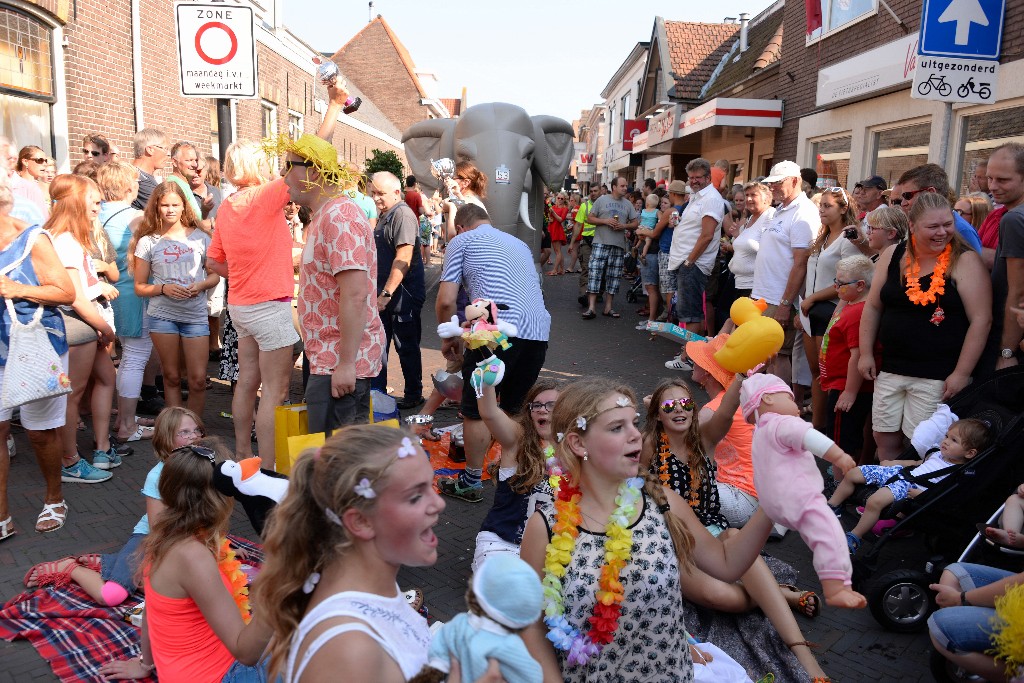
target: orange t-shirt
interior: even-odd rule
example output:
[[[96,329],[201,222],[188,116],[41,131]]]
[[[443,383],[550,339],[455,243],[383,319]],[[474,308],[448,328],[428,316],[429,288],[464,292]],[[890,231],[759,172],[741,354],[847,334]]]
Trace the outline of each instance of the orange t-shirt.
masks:
[[[159,594],[151,587],[148,573],[144,576],[146,622],[154,660],[161,681],[196,683],[219,683],[236,660],[210,626],[192,598],[170,598]],[[231,583],[221,571],[220,576],[227,590],[231,590]]]
[[[277,179],[266,184],[242,190],[224,199],[219,209],[213,238],[207,252],[207,257],[228,264],[228,303],[235,305],[250,305],[277,300],[291,300],[294,292],[294,274],[292,262],[292,235],[283,212],[285,206],[289,200],[289,191],[283,179]]]
[[[754,426],[746,422],[741,411],[737,409],[731,426],[725,437],[716,445],[714,458],[717,466],[717,481],[734,487],[756,498],[757,492],[754,483],[754,474],[751,449],[754,430]],[[706,404],[705,408],[715,411],[719,408],[726,392],[722,392]]]

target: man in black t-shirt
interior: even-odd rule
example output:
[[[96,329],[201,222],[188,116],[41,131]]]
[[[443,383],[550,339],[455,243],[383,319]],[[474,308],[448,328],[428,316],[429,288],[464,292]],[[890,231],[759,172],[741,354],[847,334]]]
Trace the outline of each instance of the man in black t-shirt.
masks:
[[[398,401],[398,408],[411,409],[423,404],[422,387],[422,362],[420,350],[421,328],[420,313],[425,300],[424,268],[419,247],[419,227],[418,218],[402,198],[400,180],[388,171],[373,174],[368,190],[380,214],[374,232],[377,251],[378,308],[385,332],[384,366],[376,379],[371,382],[371,388],[386,392],[387,378],[387,355],[393,338],[400,362],[405,383],[404,398]]]
[[[153,128],[145,128],[136,133],[133,140],[134,152],[133,165],[139,170],[139,189],[137,197],[132,203],[132,207],[140,210],[144,210],[153,191],[159,183],[156,175],[161,171],[168,156],[168,148],[166,135],[160,130]]]

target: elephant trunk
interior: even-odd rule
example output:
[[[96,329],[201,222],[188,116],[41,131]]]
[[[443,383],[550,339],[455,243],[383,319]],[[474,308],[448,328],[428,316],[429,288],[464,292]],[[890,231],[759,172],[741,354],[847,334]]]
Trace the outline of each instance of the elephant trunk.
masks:
[[[528,193],[524,190],[521,194],[519,206],[519,214],[520,218],[525,225],[532,230],[535,231],[535,229],[532,225],[529,216],[529,202]]]

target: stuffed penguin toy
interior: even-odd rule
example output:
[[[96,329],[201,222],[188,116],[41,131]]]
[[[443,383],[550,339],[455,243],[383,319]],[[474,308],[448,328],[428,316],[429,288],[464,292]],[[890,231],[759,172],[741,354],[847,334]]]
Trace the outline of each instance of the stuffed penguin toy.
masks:
[[[222,462],[214,469],[214,484],[218,491],[224,495],[235,498],[243,507],[255,531],[261,536],[268,514],[285,496],[288,486],[288,479],[284,475],[268,470],[260,468],[261,460],[258,456],[237,462],[228,460]]]

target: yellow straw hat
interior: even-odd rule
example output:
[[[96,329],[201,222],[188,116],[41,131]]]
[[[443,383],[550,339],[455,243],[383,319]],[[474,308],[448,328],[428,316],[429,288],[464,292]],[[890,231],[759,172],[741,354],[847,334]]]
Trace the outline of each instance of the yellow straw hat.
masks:
[[[352,173],[338,163],[338,153],[332,144],[315,135],[304,134],[297,139],[293,140],[284,135],[273,138],[268,138],[263,141],[263,146],[269,157],[281,157],[288,153],[292,153],[312,163],[320,177],[320,183],[314,183],[326,190],[328,185],[339,187],[352,180]]]

